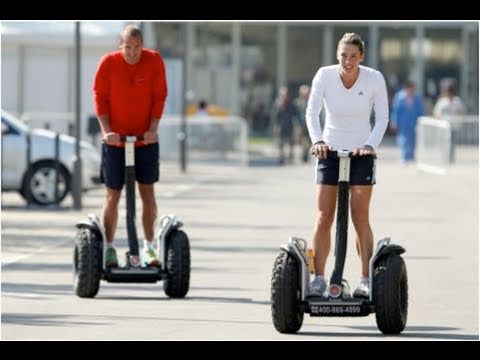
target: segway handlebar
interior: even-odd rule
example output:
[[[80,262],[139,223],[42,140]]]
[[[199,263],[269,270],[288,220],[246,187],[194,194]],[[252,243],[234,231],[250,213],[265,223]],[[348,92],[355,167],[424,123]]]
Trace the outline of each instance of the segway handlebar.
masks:
[[[340,157],[339,154],[347,151],[329,150],[328,150],[327,154],[327,158],[330,159],[337,159]],[[353,151],[348,151],[348,157],[350,158],[354,158],[371,157],[375,159],[377,158],[377,155],[375,154],[363,155],[353,155]],[[312,154],[313,155],[314,155],[313,151]]]
[[[143,135],[139,136],[131,135],[120,135],[120,143],[124,144],[128,142],[130,142],[143,141],[144,139]],[[103,139],[102,142],[105,143],[107,142]]]
[[[120,136],[121,142],[123,142],[124,143],[128,141],[134,142],[136,141],[140,141],[144,140],[143,134],[142,136],[129,135],[125,136],[126,135],[122,135]]]

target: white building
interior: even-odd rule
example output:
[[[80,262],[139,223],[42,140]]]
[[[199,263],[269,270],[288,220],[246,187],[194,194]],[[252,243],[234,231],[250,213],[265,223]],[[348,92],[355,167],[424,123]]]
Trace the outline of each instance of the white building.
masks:
[[[75,51],[74,22],[17,22],[3,21],[1,30],[1,107],[20,116],[34,127],[47,127],[60,132],[71,133],[74,122],[75,96]],[[97,22],[81,22],[81,113],[83,137],[87,135],[88,117],[94,114],[93,95],[92,91],[94,76],[99,60],[105,53],[116,50],[118,45],[118,35],[125,23],[121,22]],[[180,87],[176,84],[181,84],[181,61],[173,59],[165,61],[169,86],[169,95],[165,110],[166,114],[180,111]],[[148,31],[145,31],[145,46],[152,46]]]

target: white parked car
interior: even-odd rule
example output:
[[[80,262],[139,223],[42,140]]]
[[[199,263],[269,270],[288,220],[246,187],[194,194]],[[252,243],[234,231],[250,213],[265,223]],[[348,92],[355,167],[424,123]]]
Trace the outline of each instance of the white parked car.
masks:
[[[72,189],[72,177],[74,172],[75,152],[75,138],[64,134],[59,136],[59,163],[58,186],[57,194],[55,194],[56,171],[55,156],[55,132],[42,129],[31,129],[11,114],[2,110],[1,114],[2,126],[1,148],[2,156],[2,191],[17,191],[30,203],[45,205],[60,203]],[[99,182],[101,156],[96,148],[90,143],[82,141],[80,154],[82,163],[82,189],[86,190],[95,187]],[[30,165],[27,161],[28,135],[30,133]]]

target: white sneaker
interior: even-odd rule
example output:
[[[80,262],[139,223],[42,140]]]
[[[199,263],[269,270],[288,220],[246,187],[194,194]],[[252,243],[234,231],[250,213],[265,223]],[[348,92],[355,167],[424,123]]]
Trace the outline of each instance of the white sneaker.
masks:
[[[315,296],[325,296],[325,292],[327,287],[327,283],[326,282],[325,277],[322,277],[316,276],[312,282],[311,282],[309,290],[309,294]]]
[[[353,297],[360,298],[368,298],[370,293],[370,289],[369,278],[367,278],[361,277],[358,285],[353,294]]]

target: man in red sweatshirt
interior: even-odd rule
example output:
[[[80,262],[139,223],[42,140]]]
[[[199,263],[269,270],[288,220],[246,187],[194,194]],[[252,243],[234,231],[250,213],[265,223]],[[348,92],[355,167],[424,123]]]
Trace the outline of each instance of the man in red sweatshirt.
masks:
[[[153,50],[143,48],[143,39],[141,31],[135,26],[129,25],[120,33],[119,50],[105,55],[100,61],[95,76],[93,91],[94,95],[95,110],[101,127],[103,136],[101,178],[106,187],[106,196],[102,217],[107,242],[106,263],[109,268],[119,266],[113,243],[118,216],[118,206],[124,182],[124,150],[120,136],[130,135],[143,136],[143,141],[138,141],[135,145],[135,172],[143,207],[142,219],[144,232],[143,262],[147,265],[156,265],[160,264],[153,247],[154,225],[157,215],[157,208],[154,191],[154,184],[159,178],[159,160],[158,125],[163,112],[167,91],[165,68],[163,60],[159,53]],[[132,259],[132,263],[140,263],[139,258]]]

